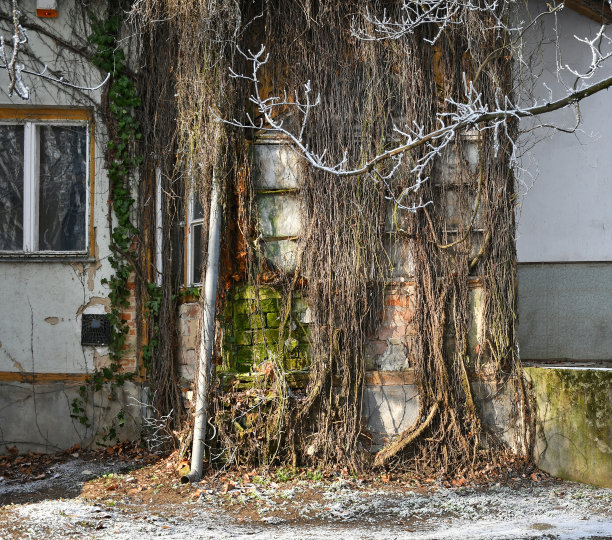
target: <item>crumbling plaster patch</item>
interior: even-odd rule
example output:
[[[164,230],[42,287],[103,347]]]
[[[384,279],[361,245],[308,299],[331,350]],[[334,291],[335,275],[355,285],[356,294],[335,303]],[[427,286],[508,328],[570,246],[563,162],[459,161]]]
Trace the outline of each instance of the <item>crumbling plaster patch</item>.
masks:
[[[88,313],[99,313],[110,312],[110,299],[107,297],[92,297],[87,303],[80,306],[77,311],[76,314],[77,317],[83,314],[87,310]],[[97,310],[95,307],[100,305],[102,309],[98,308]]]
[[[24,372],[25,371],[21,363],[14,359],[12,355],[7,351],[3,349],[2,351],[8,358],[12,363],[15,368],[20,372]],[[2,343],[0,341],[0,348],[2,347]]]
[[[83,278],[83,276],[87,275],[87,288],[89,292],[93,292],[95,285],[95,279],[97,271],[103,266],[99,258],[99,250],[96,242],[95,249],[95,255],[96,259],[95,262],[89,263],[72,263],[71,265],[79,278]]]
[[[104,347],[105,348],[95,348],[93,355],[94,369],[99,370],[110,365],[110,358],[108,352],[108,348]]]

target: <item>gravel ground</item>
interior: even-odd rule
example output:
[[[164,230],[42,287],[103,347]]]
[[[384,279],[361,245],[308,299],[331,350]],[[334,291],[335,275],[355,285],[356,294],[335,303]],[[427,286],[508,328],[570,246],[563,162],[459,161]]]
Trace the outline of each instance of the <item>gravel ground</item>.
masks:
[[[300,480],[290,483],[273,482],[232,484],[230,489],[214,489],[207,484],[185,487],[177,483],[167,487],[169,495],[161,499],[151,496],[159,490],[140,492],[132,487],[141,481],[127,471],[129,464],[109,461],[86,461],[75,459],[50,467],[45,479],[29,482],[0,480],[0,500],[6,504],[0,508],[0,539],[27,538],[167,538],[247,538],[270,540],[284,538],[318,539],[333,536],[350,539],[371,538],[468,539],[577,538],[612,539],[612,490],[556,481],[538,483],[527,481],[515,487],[506,486],[445,488],[437,485],[427,489],[413,489],[396,485],[377,488],[343,479],[330,482]],[[92,478],[99,494],[96,498],[82,486]]]

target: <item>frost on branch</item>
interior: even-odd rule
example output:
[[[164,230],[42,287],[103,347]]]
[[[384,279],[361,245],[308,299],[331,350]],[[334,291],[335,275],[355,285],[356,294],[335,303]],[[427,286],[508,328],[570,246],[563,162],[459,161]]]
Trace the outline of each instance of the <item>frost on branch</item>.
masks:
[[[110,73],[108,73],[102,82],[96,86],[89,87],[73,84],[67,81],[62,77],[57,78],[46,74],[47,68],[46,64],[41,72],[26,69],[24,65],[18,61],[21,50],[28,44],[28,35],[25,29],[20,22],[20,17],[21,13],[17,4],[17,0],[12,0],[12,27],[13,31],[9,46],[4,36],[0,36],[0,55],[2,62],[0,68],[7,70],[9,81],[9,85],[7,92],[10,98],[14,93],[20,98],[24,100],[30,100],[30,90],[23,80],[23,75],[26,74],[48,81],[78,90],[87,91],[94,91],[102,87],[110,79]],[[6,49],[11,48],[10,52]]]
[[[436,114],[436,129],[428,131],[422,125],[415,123],[401,128],[393,126],[393,139],[398,142],[394,147],[373,157],[359,166],[352,166],[346,152],[340,161],[331,162],[325,149],[319,153],[312,150],[305,139],[311,110],[321,104],[320,94],[313,100],[310,81],[305,82],[301,98],[296,90],[292,100],[286,95],[263,98],[261,94],[260,69],[270,60],[263,45],[258,52],[240,52],[253,67],[249,75],[238,74],[230,69],[231,77],[249,80],[253,86],[253,93],[250,98],[258,113],[258,119],[246,113],[246,123],[234,119],[221,121],[237,127],[281,133],[291,142],[294,148],[314,169],[339,177],[348,177],[368,174],[375,181],[383,182],[390,194],[388,198],[392,200],[402,209],[413,211],[425,205],[421,202],[407,207],[404,202],[408,194],[416,192],[427,179],[427,170],[455,138],[469,130],[480,132],[493,130],[493,147],[496,154],[499,149],[499,136],[502,132],[510,145],[510,160],[512,165],[516,160],[516,142],[508,129],[508,120],[540,115],[578,102],[589,95],[612,85],[612,77],[597,84],[569,92],[566,96],[553,102],[552,98],[544,104],[534,103],[532,107],[521,107],[500,91],[496,92],[494,107],[490,107],[464,74],[464,98],[461,102],[450,97],[445,98],[446,110]],[[422,149],[419,157],[413,158],[410,173],[414,179],[413,185],[402,189],[399,195],[393,195],[389,182],[398,171],[405,155],[410,153],[417,148]],[[594,40],[578,40],[591,46],[593,60],[587,72],[582,74],[567,67],[579,80],[588,80],[610,55],[602,55],[594,44],[607,37],[601,29]],[[285,127],[281,112],[293,111],[299,119],[299,127],[295,130]],[[382,173],[379,167],[389,160],[392,164],[388,172]]]
[[[472,13],[486,14],[491,20],[491,29],[509,29],[500,13],[506,12],[500,9],[504,4],[514,3],[502,0],[454,0],[450,1],[442,0],[424,0],[419,2],[409,1],[404,1],[401,7],[401,19],[392,19],[384,9],[381,16],[375,15],[366,10],[362,25],[353,20],[351,31],[353,36],[363,40],[373,41],[390,39],[395,40],[412,33],[420,27],[426,25],[437,25],[437,31],[432,39],[424,38],[426,42],[433,45],[449,26],[470,24],[466,16]]]
[[[8,95],[11,96],[15,93],[21,98],[25,100],[29,99],[30,94],[29,89],[23,82],[22,77],[24,66],[18,62],[20,48],[28,42],[28,36],[26,32],[19,22],[20,13],[18,9],[16,0],[12,1],[12,9],[13,34],[11,38],[12,46],[12,51],[9,58],[5,37],[0,35],[0,53],[9,77],[9,82]]]
[[[602,26],[592,40],[587,37],[581,38],[574,36],[577,41],[585,44],[589,47],[591,55],[591,62],[587,70],[582,73],[566,64],[565,69],[575,76],[579,80],[584,80],[591,79],[605,61],[612,57],[612,52],[603,53],[601,49],[603,44],[612,45],[612,39],[604,33],[605,26]]]

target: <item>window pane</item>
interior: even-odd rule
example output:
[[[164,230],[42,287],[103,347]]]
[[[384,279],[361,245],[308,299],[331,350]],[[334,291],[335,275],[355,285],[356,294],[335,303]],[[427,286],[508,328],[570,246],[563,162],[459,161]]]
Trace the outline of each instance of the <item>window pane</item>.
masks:
[[[185,262],[186,248],[185,244],[186,232],[184,218],[185,209],[184,206],[184,188],[183,183],[172,179],[170,185],[168,186],[169,194],[166,200],[168,204],[166,213],[164,218],[168,218],[164,223],[171,223],[172,229],[172,265],[173,287],[178,288],[187,285],[185,274]]]
[[[172,267],[173,285],[177,288],[185,285],[184,267],[185,243],[185,230],[183,225],[175,222],[172,226]]]
[[[202,249],[202,240],[203,228],[201,224],[197,225],[192,225],[191,229],[192,233],[193,250],[192,253],[193,282],[198,283],[202,283],[202,256],[203,258]]]
[[[24,125],[0,125],[0,250],[16,250],[21,251],[23,247],[23,177],[24,155]]]
[[[86,249],[85,241],[86,213],[86,175],[87,171],[86,126],[39,126],[40,163],[39,238],[39,250],[72,251],[82,251]]]
[[[203,208],[199,193],[195,193],[194,195],[193,202],[193,211],[192,220],[201,220],[203,217]]]

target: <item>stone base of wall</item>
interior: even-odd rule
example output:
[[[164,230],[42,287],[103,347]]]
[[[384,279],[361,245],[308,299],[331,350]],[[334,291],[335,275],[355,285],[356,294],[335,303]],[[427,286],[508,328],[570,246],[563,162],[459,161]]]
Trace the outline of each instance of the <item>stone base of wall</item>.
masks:
[[[535,453],[536,464],[545,471],[556,476],[612,488],[612,425],[609,420],[612,416],[612,370],[580,370],[565,368],[550,369],[530,367],[525,370],[533,386],[537,402],[538,435]],[[364,394],[364,416],[374,452],[418,420],[419,405],[416,387],[409,379],[411,372],[410,350],[412,309],[410,287],[388,290],[385,302],[385,313],[377,334],[369,343],[368,369],[377,371],[368,372]],[[522,445],[518,428],[520,412],[516,410],[517,397],[509,387],[499,387],[492,381],[476,380],[471,383],[475,398],[484,425],[513,449],[520,450]],[[180,316],[182,349],[181,372],[188,378],[192,376],[199,321],[199,308],[197,304],[181,306]],[[475,317],[470,333],[469,348],[474,349],[478,345],[479,317]],[[479,312],[480,289],[474,289],[471,300],[475,314]],[[235,373],[237,377],[254,375]]]
[[[416,385],[378,384],[366,385],[364,392],[364,417],[367,433],[371,438],[372,445],[371,450],[375,453],[392,440],[396,435],[409,428],[418,420],[419,408],[419,401]]]
[[[412,370],[400,372],[367,372],[364,394],[364,417],[368,433],[372,438],[372,451],[377,451],[403,431],[411,427],[418,421],[419,407],[419,397]],[[484,427],[517,452],[522,448],[520,439],[521,431],[517,428],[519,420],[515,406],[516,398],[507,386],[502,387],[491,381],[477,380],[471,382],[474,398]]]
[[[88,429],[76,418],[71,417],[73,399],[79,397],[80,382],[59,382],[35,384],[12,382],[0,384],[0,409],[3,413],[0,417],[0,454],[7,454],[9,447],[16,447],[20,453],[34,452],[49,453],[65,450],[77,444],[83,447],[99,448],[97,442],[103,442],[104,428],[110,425],[122,408],[125,412],[125,425],[117,430],[117,436],[120,440],[137,439],[140,435],[140,428],[142,415],[141,406],[131,398],[142,401],[140,385],[128,382],[115,390],[116,399],[109,400],[109,392],[101,391],[96,393],[87,411],[91,425]]]
[[[534,457],[537,465],[546,472],[562,478],[612,488],[612,390],[612,368],[597,369],[529,367],[524,370],[532,384],[537,406],[537,439]]]

